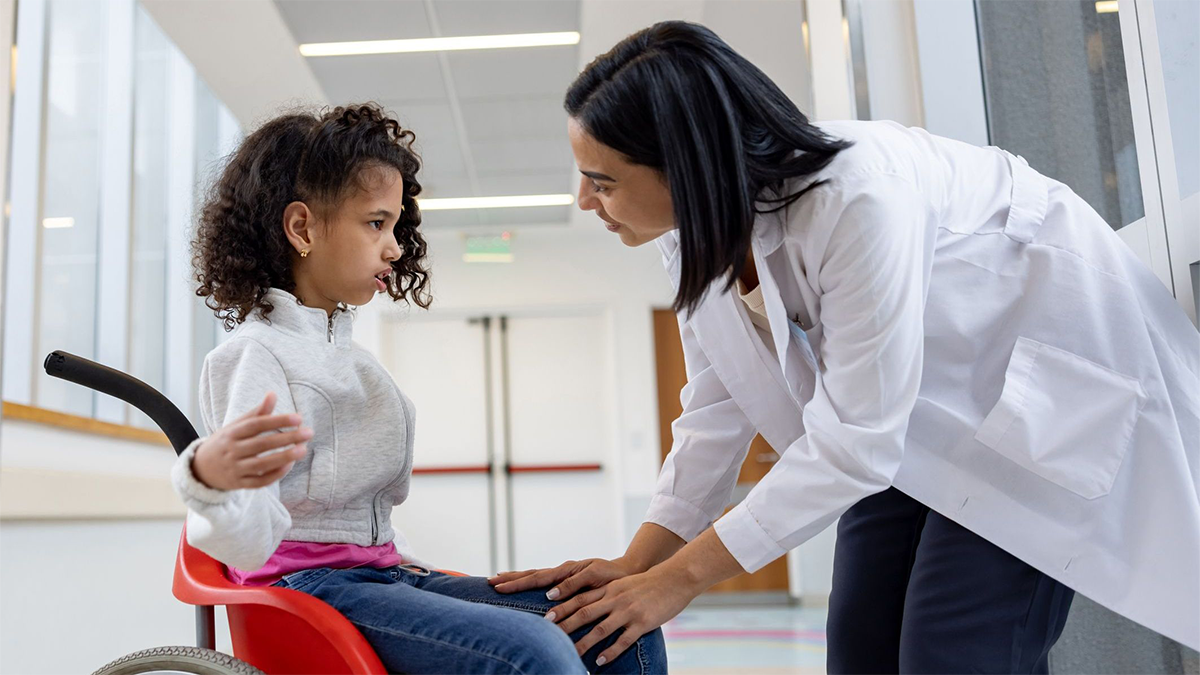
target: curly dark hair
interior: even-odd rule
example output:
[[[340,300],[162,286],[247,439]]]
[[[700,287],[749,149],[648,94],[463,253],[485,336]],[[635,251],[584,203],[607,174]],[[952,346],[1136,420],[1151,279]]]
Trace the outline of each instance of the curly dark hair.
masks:
[[[412,147],[416,135],[374,103],[335,107],[324,112],[298,112],[279,116],[264,124],[241,143],[206,194],[191,249],[198,294],[222,321],[226,330],[231,330],[258,309],[266,318],[274,307],[264,298],[269,287],[294,292],[292,249],[281,226],[286,205],[299,200],[320,212],[331,213],[360,181],[363,171],[388,166],[400,172],[403,183],[402,212],[393,231],[403,253],[393,264],[387,291],[391,298],[429,308],[427,245],[420,232],[421,215],[416,200],[422,189],[416,177],[422,162]]]

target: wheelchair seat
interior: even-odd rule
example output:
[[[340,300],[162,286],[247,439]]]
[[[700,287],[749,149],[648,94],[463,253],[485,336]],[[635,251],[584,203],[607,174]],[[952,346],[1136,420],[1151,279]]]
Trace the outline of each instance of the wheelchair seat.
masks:
[[[187,543],[185,526],[179,545],[172,588],[174,596],[182,602],[200,607],[226,606],[234,656],[269,674],[324,675],[335,673],[350,675],[386,675],[387,671],[361,633],[339,612],[324,602],[301,592],[286,588],[242,586],[229,580],[221,563]]]

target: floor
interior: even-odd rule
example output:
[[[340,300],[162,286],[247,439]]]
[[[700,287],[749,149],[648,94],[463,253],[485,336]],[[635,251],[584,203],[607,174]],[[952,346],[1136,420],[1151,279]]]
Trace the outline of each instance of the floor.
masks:
[[[713,607],[691,607],[664,627],[671,675],[711,675],[731,673],[742,675],[808,674],[825,672],[825,609],[771,606],[748,608]]]

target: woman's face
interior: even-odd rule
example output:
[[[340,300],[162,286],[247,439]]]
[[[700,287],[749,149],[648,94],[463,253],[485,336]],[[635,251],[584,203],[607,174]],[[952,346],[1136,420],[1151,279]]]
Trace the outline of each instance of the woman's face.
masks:
[[[594,211],[607,225],[608,230],[616,233],[627,246],[638,246],[653,240],[675,228],[674,216],[669,188],[663,175],[655,169],[631,163],[615,150],[597,141],[573,117],[568,120],[568,132],[576,163],[582,175],[578,192],[578,206],[585,211]]]

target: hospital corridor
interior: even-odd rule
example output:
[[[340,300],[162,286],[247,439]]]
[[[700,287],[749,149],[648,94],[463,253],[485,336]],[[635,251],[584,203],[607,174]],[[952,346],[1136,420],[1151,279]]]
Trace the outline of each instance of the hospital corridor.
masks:
[[[0,0],[0,387],[0,675],[320,675],[445,673],[751,675],[870,673],[1200,674],[1200,3],[1195,0]]]

